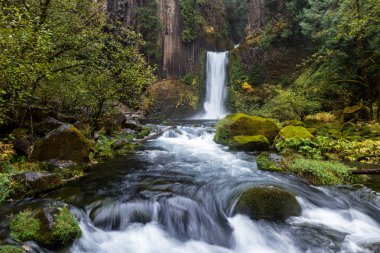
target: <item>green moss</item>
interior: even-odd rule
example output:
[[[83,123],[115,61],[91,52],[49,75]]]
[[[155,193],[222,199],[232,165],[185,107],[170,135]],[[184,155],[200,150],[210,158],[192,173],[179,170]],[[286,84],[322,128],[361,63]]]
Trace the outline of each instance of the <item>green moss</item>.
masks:
[[[302,121],[294,120],[288,120],[289,121],[285,121],[283,124],[284,128],[286,126],[304,126],[304,123]]]
[[[241,197],[236,207],[235,212],[241,213],[249,215],[252,219],[263,219],[275,221],[282,221],[291,216],[299,216],[301,212],[301,208],[296,199],[294,194],[291,193],[276,187],[266,186],[257,187],[251,188],[245,191]]]
[[[297,175],[301,177],[309,182],[313,184],[320,185],[332,185],[341,184],[352,183],[353,178],[351,172],[353,169],[341,163],[337,162],[322,161],[318,160],[302,159],[296,159],[288,168]]]
[[[344,109],[343,114],[344,120],[345,122],[354,120],[357,121],[359,120],[366,121],[370,119],[370,112],[369,108],[361,104],[358,104],[358,105],[347,107]]]
[[[250,116],[240,113],[239,114],[229,115],[218,123],[216,127],[216,132],[214,140],[220,144],[229,145],[232,137],[237,136],[252,136],[261,135],[266,137],[271,144],[278,133],[278,128],[274,121],[270,119],[253,116]]]
[[[298,138],[309,139],[313,137],[313,135],[305,128],[301,126],[288,126],[282,129],[281,129],[277,138],[281,139]]]
[[[256,157],[256,161],[257,165],[260,170],[275,171],[282,171],[284,170],[279,167],[278,167],[277,163],[272,160],[268,157],[268,154],[264,154],[264,153]]]
[[[11,237],[17,241],[24,242],[22,241],[33,240],[41,244],[50,249],[60,248],[68,245],[80,237],[81,233],[80,227],[67,208],[43,208],[34,212],[27,210],[16,215],[12,220],[10,225]],[[52,214],[53,219],[49,218]]]
[[[38,236],[41,224],[39,220],[35,218],[34,219],[33,213],[29,210],[18,213],[12,220],[10,224],[11,236],[14,240],[21,242],[29,240],[34,240],[39,237]]]
[[[59,248],[68,245],[77,239],[81,236],[81,231],[79,226],[75,219],[71,214],[67,208],[61,208],[58,212],[54,214],[54,219],[55,221],[53,229],[50,231],[42,231],[39,237],[39,241],[49,248]]]
[[[256,135],[254,136],[234,136],[230,144],[230,147],[237,150],[253,151],[260,150],[268,150],[269,148],[269,142],[267,138],[265,136],[261,135]]]
[[[6,245],[4,246],[0,246],[0,253],[25,253],[26,251],[21,247],[13,245]]]

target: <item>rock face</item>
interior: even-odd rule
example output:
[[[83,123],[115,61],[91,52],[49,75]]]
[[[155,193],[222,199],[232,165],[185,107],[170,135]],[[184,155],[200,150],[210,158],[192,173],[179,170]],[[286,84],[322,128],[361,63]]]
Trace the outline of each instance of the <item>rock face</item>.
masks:
[[[370,112],[369,108],[363,105],[355,105],[357,106],[347,107],[345,108],[343,112],[344,122],[353,121],[366,121],[370,120]]]
[[[279,188],[271,186],[262,186],[258,187],[251,188],[245,191],[241,197],[235,209],[235,213],[239,213],[247,215],[251,218],[256,220],[263,219],[273,221],[284,221],[291,216],[299,216],[301,213],[301,208],[295,197],[295,195],[289,192]]]
[[[280,130],[279,134],[276,138],[276,140],[294,138],[300,138],[309,139],[313,137],[313,135],[305,128],[301,126],[288,126]]]
[[[192,88],[176,80],[165,80],[155,84],[151,86],[147,92],[147,96],[144,103],[144,106],[149,116],[154,117],[185,117],[185,116],[195,112],[197,108],[199,97],[194,96],[194,92]]]
[[[43,173],[29,172],[25,173],[17,174],[11,178],[15,189],[11,197],[16,197],[28,195],[29,196],[33,196],[37,194],[42,193],[55,188],[62,184],[62,180],[60,176],[56,174],[52,173]]]
[[[75,219],[68,210],[67,208],[49,207],[45,207],[32,211],[28,210],[18,214],[12,219],[10,224],[11,236],[14,240],[24,242],[24,241],[33,240],[42,245],[50,249],[58,249],[69,245],[81,236],[81,231],[79,226]]]
[[[33,150],[29,158],[32,161],[46,161],[51,159],[66,160],[71,160],[77,162],[84,162],[88,161],[88,157],[90,149],[90,143],[74,126],[70,125],[63,125],[57,129],[53,130],[42,139],[38,141],[34,144]]]
[[[275,122],[270,119],[263,118],[254,116],[249,116],[241,113],[233,115],[229,115],[218,123],[214,140],[217,143],[234,147],[239,140],[246,144],[250,142],[254,141],[256,144],[260,142],[263,146],[260,145],[261,149],[264,147],[265,139],[266,138],[268,142],[268,146],[273,142],[279,131],[279,130]],[[247,146],[243,145],[242,147],[246,150]],[[237,136],[239,136],[238,138],[232,139]],[[245,140],[242,136],[246,136]],[[250,137],[247,139],[248,135]]]
[[[261,135],[257,135],[253,136],[235,136],[233,137],[230,145],[232,149],[248,151],[255,150],[259,151],[264,150],[268,150],[269,148],[269,142],[267,138],[265,136]]]

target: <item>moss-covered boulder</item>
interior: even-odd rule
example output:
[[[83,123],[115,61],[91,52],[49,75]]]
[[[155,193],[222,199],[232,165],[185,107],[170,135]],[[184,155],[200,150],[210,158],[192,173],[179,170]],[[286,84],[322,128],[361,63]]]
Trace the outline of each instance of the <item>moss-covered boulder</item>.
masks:
[[[13,188],[13,191],[11,195],[12,198],[18,198],[26,196],[34,196],[52,189],[59,187],[63,183],[62,178],[58,174],[52,173],[46,173],[29,172],[25,173],[15,174],[11,179]]]
[[[301,208],[299,204],[296,199],[294,194],[284,190],[277,187],[269,186],[259,186],[261,187],[256,187],[246,190],[240,198],[235,209],[235,213],[239,213],[247,215],[251,218],[257,220],[261,219],[273,221],[283,221],[292,216],[299,216],[301,213]]]
[[[43,138],[36,142],[33,147],[33,150],[29,158],[32,161],[47,161],[51,159],[65,160],[69,160],[77,162],[87,162],[90,149],[90,143],[81,132],[72,125],[68,124],[60,127],[52,131]]]
[[[0,246],[0,253],[24,253],[26,252],[22,247],[14,245],[2,245],[4,246]]]
[[[366,121],[370,120],[370,112],[369,108],[363,105],[359,104],[359,105],[352,106],[350,107],[346,107],[343,112],[343,114],[344,122],[353,121]]]
[[[11,237],[15,240],[21,242],[32,240],[50,249],[58,249],[69,245],[81,236],[81,231],[77,222],[67,208],[47,207],[31,211],[29,210],[21,212],[12,218],[10,225]]]
[[[143,107],[147,113],[149,118],[160,118],[177,117],[182,118],[188,115],[194,114],[197,111],[199,103],[199,98],[197,90],[193,86],[187,85],[178,80],[171,79],[167,79],[156,83],[150,86],[143,101]]]
[[[309,139],[313,137],[313,135],[305,128],[301,126],[287,126],[280,130],[280,131],[277,137],[276,136],[276,140],[286,139],[293,138],[300,138]]]
[[[217,143],[230,146],[232,141],[233,137],[238,136],[257,136],[261,135],[268,139],[269,143],[271,144],[277,135],[279,131],[279,129],[273,120],[254,116],[250,116],[240,113],[239,114],[229,115],[217,123],[216,130],[214,141]]]
[[[256,157],[256,161],[258,168],[258,169],[262,170],[271,171],[282,172],[283,170],[274,159],[272,159],[268,153],[263,153]]]
[[[269,148],[269,142],[267,138],[265,136],[261,135],[257,135],[253,136],[234,136],[231,141],[230,146],[231,148],[236,150],[251,151],[255,151],[268,150]]]
[[[286,126],[302,126],[306,125],[301,121],[295,120],[288,120],[284,122],[283,124],[284,128]]]

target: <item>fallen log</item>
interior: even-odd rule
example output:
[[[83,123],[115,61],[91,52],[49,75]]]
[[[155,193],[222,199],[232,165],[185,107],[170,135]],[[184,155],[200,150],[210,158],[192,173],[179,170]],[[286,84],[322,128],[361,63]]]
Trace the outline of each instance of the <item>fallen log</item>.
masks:
[[[140,140],[137,140],[133,143],[138,144],[142,144],[150,140],[159,138],[161,136],[167,131],[173,129],[177,128],[177,126],[169,126],[158,132],[151,134],[148,136]]]
[[[380,174],[380,169],[357,169],[359,170],[354,170],[353,169],[352,174],[369,174],[367,175],[374,174]]]

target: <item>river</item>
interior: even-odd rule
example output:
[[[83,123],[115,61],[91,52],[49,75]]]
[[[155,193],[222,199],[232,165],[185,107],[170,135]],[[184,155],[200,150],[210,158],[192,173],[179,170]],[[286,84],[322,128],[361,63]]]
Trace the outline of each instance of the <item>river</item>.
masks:
[[[161,137],[146,144],[135,154],[100,164],[94,168],[84,177],[38,199],[29,199],[1,206],[0,215],[3,219],[0,230],[1,238],[7,237],[6,225],[8,216],[28,206],[59,201],[70,205],[70,210],[80,221],[82,236],[72,247],[61,251],[74,253],[87,252],[112,253],[213,253],[332,252],[380,252],[380,195],[368,188],[347,186],[331,187],[310,186],[292,175],[261,171],[257,169],[254,153],[233,152],[213,142],[214,129],[211,123],[184,124],[167,132]],[[285,223],[275,223],[267,221],[254,221],[245,216],[234,213],[234,205],[244,190],[256,185],[274,185],[295,193],[302,208],[302,216],[289,218]],[[33,243],[27,243],[36,252],[49,252]]]

